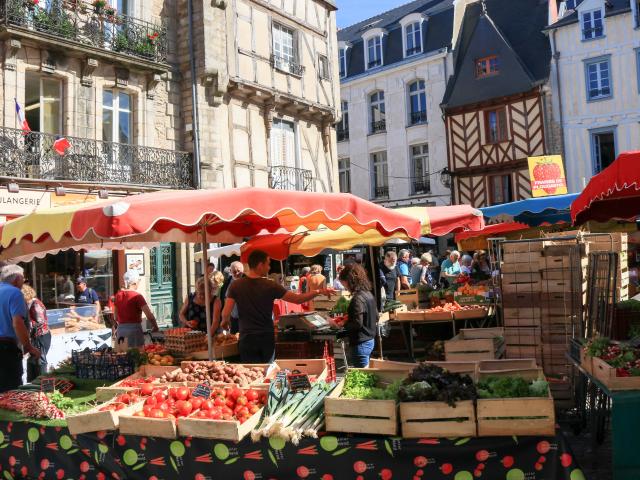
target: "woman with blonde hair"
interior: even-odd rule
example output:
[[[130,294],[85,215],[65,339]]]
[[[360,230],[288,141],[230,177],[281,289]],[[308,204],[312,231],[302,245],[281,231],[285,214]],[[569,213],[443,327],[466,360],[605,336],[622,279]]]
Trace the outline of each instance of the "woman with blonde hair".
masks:
[[[188,327],[205,332],[207,331],[206,314],[205,285],[205,277],[201,277],[197,280],[195,292],[190,294],[186,297],[179,314],[179,319],[181,324]],[[221,303],[214,282],[209,278],[209,287],[211,299],[210,308],[213,320],[212,324],[211,333],[213,334],[217,328],[220,321]]]
[[[34,347],[39,349],[41,353],[39,360],[31,356],[27,362],[27,382],[30,382],[38,376],[47,372],[47,361],[46,356],[51,344],[51,334],[49,329],[46,308],[42,302],[38,299],[35,291],[31,286],[24,284],[21,290],[28,309],[29,327],[31,343]]]

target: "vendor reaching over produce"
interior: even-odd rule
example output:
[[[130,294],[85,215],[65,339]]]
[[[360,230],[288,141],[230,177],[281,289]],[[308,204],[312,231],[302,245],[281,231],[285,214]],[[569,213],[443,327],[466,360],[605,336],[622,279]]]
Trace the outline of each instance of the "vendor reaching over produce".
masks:
[[[26,324],[27,314],[26,304],[21,291],[24,281],[24,272],[22,268],[16,265],[5,265],[0,271],[0,366],[0,393],[14,389],[21,385],[23,372],[22,361],[23,354],[28,353],[37,360],[41,352],[31,344]],[[18,341],[22,346],[22,352],[18,345]]]
[[[196,282],[196,287],[195,292],[188,295],[185,300],[179,312],[179,320],[181,325],[205,332],[207,331],[206,318],[205,283],[205,277],[200,277]],[[213,281],[209,280],[211,313],[213,321],[211,331],[213,335],[216,331],[220,322],[221,302],[214,285]]]
[[[366,272],[363,267],[357,264],[348,264],[340,274],[340,280],[352,295],[348,310],[348,319],[344,326],[349,333],[351,354],[350,366],[357,368],[366,368],[369,364],[369,359],[374,347],[378,316],[375,298],[371,291],[372,287]]]
[[[301,304],[309,301],[320,295],[330,295],[334,293],[333,289],[317,290],[302,294],[297,294],[288,290],[281,285],[266,278],[270,269],[270,257],[264,252],[256,249],[248,257],[249,272],[245,277],[234,280],[229,287],[222,315],[222,328],[229,329],[233,307],[238,305],[240,338],[239,342],[239,352],[243,363],[271,363],[275,358],[275,344],[274,327],[272,314],[274,301],[279,299],[296,304]]]
[[[123,277],[125,288],[116,293],[114,301],[115,315],[118,324],[116,334],[117,339],[123,338],[127,340],[129,347],[140,347],[144,345],[144,336],[141,325],[143,312],[148,320],[152,325],[152,331],[158,331],[158,326],[154,315],[151,311],[144,298],[137,290],[140,279],[137,270],[130,270],[125,273]]]

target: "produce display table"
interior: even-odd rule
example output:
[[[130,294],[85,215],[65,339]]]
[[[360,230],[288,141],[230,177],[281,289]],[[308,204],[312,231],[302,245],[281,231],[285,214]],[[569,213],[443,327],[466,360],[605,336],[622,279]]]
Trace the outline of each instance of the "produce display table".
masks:
[[[472,480],[476,478],[518,480],[585,480],[562,437],[504,437],[444,439],[412,439],[323,435],[320,439],[305,439],[297,446],[273,438],[253,443],[249,437],[237,444],[222,441],[182,438],[174,441],[135,436],[124,437],[112,432],[71,436],[66,428],[41,426],[33,423],[0,421],[0,468],[5,478],[86,479],[159,479],[177,478],[203,480],[207,478],[224,478],[245,480],[270,479],[292,480],[297,479],[337,480],[342,479],[390,479]]]
[[[640,390],[614,391],[609,389],[571,357],[567,357],[584,376],[596,387],[608,397],[611,401],[612,460],[613,480],[636,480],[640,478],[640,459],[637,446],[637,436],[640,431]]]

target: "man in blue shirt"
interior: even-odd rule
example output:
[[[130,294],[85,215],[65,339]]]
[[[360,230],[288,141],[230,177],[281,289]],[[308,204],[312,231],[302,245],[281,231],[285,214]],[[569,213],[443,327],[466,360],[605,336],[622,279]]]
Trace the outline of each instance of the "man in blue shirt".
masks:
[[[40,351],[31,345],[29,333],[26,325],[27,313],[26,305],[21,289],[24,282],[24,273],[22,268],[16,265],[5,265],[0,271],[0,393],[17,388],[21,385],[23,372],[22,361],[23,354],[29,353],[37,360],[40,355]],[[22,351],[18,345],[22,344]]]
[[[401,289],[410,289],[410,280],[411,254],[409,250],[405,249],[401,249],[398,255],[398,265],[400,273],[400,279]]]
[[[76,288],[75,303],[81,305],[88,305],[95,304],[96,308],[96,312],[95,316],[96,321],[101,311],[101,306],[99,298],[96,292],[92,289],[87,286],[85,277],[80,276],[76,280]]]

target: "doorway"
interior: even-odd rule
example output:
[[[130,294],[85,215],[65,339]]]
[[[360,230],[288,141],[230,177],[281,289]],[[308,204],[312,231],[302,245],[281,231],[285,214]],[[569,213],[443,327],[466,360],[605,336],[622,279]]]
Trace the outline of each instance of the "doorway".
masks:
[[[176,290],[175,267],[175,244],[169,243],[162,243],[157,247],[150,249],[150,276],[151,308],[156,318],[159,327],[167,327],[177,324],[177,314],[175,294]]]

